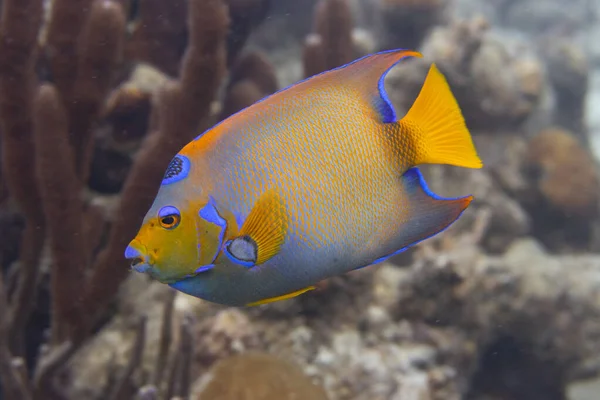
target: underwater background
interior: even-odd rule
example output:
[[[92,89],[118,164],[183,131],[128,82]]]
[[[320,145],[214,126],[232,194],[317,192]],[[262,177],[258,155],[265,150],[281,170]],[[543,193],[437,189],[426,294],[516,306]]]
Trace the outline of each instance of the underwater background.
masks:
[[[600,2],[596,0],[128,0],[1,0],[0,61],[0,386],[0,400],[41,399],[352,400],[600,400],[600,31]],[[422,168],[432,190],[443,196],[475,195],[472,205],[450,229],[381,264],[322,281],[314,291],[289,300],[248,308],[225,307],[187,296],[131,270],[123,253],[155,196],[168,163],[180,148],[212,125],[260,99],[299,80],[342,65],[367,54],[398,47],[422,51],[424,59],[405,59],[388,74],[385,87],[400,116],[417,97],[430,64],[434,61],[450,83],[485,166],[481,171],[431,165]]]

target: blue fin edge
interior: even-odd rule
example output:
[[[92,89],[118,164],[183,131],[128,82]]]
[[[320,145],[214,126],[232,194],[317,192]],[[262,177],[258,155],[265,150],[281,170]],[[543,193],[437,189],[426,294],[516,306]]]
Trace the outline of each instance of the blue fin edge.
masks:
[[[378,81],[379,98],[374,99],[374,106],[378,111],[384,123],[392,123],[397,121],[397,116],[390,99],[386,91],[384,82],[386,77],[391,70],[406,57],[402,57],[390,67],[382,73]]]
[[[404,172],[403,178],[413,179],[417,179],[421,188],[425,193],[427,195],[435,200],[444,201],[452,201],[465,199],[473,196],[470,195],[459,197],[455,197],[453,198],[440,196],[431,191],[426,182],[424,177],[421,172],[416,166]],[[410,248],[443,232],[448,229],[451,225],[459,219],[466,209],[465,207],[458,215],[448,226],[432,235],[415,242],[388,255],[377,259],[370,264],[365,266],[356,268],[355,270],[363,268],[367,266],[377,264],[403,252]]]
[[[212,259],[211,263],[214,263],[217,257],[219,252],[223,245],[223,241],[225,232],[227,225],[227,221],[219,215],[218,211],[216,207],[216,203],[213,197],[209,195],[209,201],[204,207],[199,210],[199,216],[203,219],[212,224],[216,225],[221,228],[219,235],[219,240],[216,252]]]
[[[200,139],[204,134],[218,126],[228,119],[232,118],[246,109],[256,104],[263,102],[269,98],[310,80],[323,74],[343,69],[368,58],[382,54],[395,53],[408,50],[409,49],[398,49],[386,50],[366,55],[341,66],[328,70],[322,72],[318,74],[305,78],[283,88],[257,101],[251,105],[240,110],[198,135],[193,141]],[[378,90],[380,95],[380,99],[375,99],[375,106],[382,117],[383,122],[396,122],[396,115],[391,102],[384,87],[384,82],[385,78],[391,69],[392,69],[406,57],[402,57],[383,73],[378,82]]]
[[[191,276],[198,274],[209,271],[210,270],[214,268],[215,266],[214,264],[211,264],[207,265],[201,266],[195,270],[193,275]]]
[[[235,263],[243,266],[247,268],[251,268],[255,266],[255,263],[239,259],[232,254],[230,252],[228,248],[230,246],[228,246],[231,242],[231,240],[228,240],[223,248],[223,252],[231,261]]]

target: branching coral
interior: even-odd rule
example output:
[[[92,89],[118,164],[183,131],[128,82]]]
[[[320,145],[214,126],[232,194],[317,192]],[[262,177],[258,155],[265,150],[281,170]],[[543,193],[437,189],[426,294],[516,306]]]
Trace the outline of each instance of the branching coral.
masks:
[[[314,33],[308,36],[304,45],[303,61],[304,65],[304,75],[308,77],[319,73],[345,64],[351,61],[353,57],[353,47],[352,36],[353,20],[351,10],[347,0],[322,0],[317,3],[314,13]]]
[[[38,34],[42,26],[42,0],[11,0],[3,2],[0,49],[3,55],[0,65],[0,112],[2,127],[3,171],[10,195],[18,202],[27,220],[27,227],[22,241],[16,290],[9,290],[8,311],[2,313],[2,353],[8,360],[23,353],[23,331],[36,297],[40,257],[47,225],[52,301],[51,342],[46,353],[40,353],[36,374],[30,385],[32,394],[52,391],[55,372],[77,351],[129,272],[123,254],[126,244],[135,233],[156,191],[167,163],[182,146],[211,124],[210,108],[225,72],[228,11],[222,0],[194,0],[189,2],[187,31],[189,35],[178,78],[167,83],[158,95],[158,107],[154,108],[152,119],[159,123],[147,137],[129,175],[113,218],[107,241],[98,255],[97,248],[103,237],[105,214],[90,202],[86,187],[96,127],[107,97],[114,84],[115,72],[122,61],[126,22],[121,2],[98,0],[71,2],[58,0],[53,3],[44,43],[40,43],[42,58],[37,58]],[[49,71],[49,81],[36,88],[38,79],[34,66],[36,62],[40,72]],[[4,385],[9,388],[14,380],[10,372],[1,374]],[[185,391],[190,384],[184,382],[178,390]]]
[[[161,0],[145,0],[139,2],[137,14],[132,28],[131,38],[126,44],[126,55],[129,60],[149,63],[169,75],[175,77],[179,71],[180,61],[185,51],[187,36],[186,15],[188,5],[185,0],[172,0],[168,2]]]
[[[159,123],[157,130],[149,135],[124,185],[122,199],[117,211],[119,218],[115,220],[109,236],[107,246],[99,255],[93,268],[93,275],[89,280],[89,286],[84,301],[86,311],[95,314],[106,298],[110,298],[118,285],[128,274],[122,253],[128,242],[135,234],[146,210],[151,203],[167,164],[175,153],[209,124],[207,119],[212,101],[225,71],[225,50],[224,43],[228,22],[227,9],[219,0],[203,1],[196,0],[190,4],[189,20],[190,24],[190,42],[183,60],[180,79],[167,85],[161,93],[157,110]]]
[[[376,0],[376,14],[378,18],[378,29],[380,38],[380,47],[385,49],[394,48],[404,48],[417,49],[425,37],[434,26],[444,22],[445,13],[448,0]]]
[[[9,193],[17,202],[27,222],[21,242],[21,253],[18,284],[11,303],[10,313],[11,347],[16,354],[23,354],[22,342],[23,331],[32,307],[36,300],[35,295],[38,278],[38,269],[44,237],[44,217],[40,206],[40,194],[36,184],[35,165],[32,159],[34,148],[31,123],[33,94],[37,80],[34,73],[34,66],[36,58],[36,41],[42,16],[42,0],[30,0],[28,1],[4,1],[2,5],[2,19],[0,29],[0,53],[4,56],[0,57],[0,121],[3,135],[2,152],[3,171]]]
[[[274,93],[278,88],[277,77],[273,66],[265,55],[259,52],[250,52],[240,57],[233,66],[231,70],[228,84],[222,110],[219,118],[223,119],[261,99],[267,95]]]

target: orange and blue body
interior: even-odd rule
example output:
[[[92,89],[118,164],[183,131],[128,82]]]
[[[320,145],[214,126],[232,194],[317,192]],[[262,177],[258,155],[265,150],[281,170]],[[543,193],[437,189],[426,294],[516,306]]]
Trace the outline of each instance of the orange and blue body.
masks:
[[[138,234],[125,252],[133,267],[185,293],[214,302],[234,306],[264,303],[294,296],[310,289],[321,280],[378,262],[442,231],[458,218],[472,200],[471,196],[453,199],[441,198],[430,191],[416,166],[420,164],[445,164],[473,168],[482,167],[458,106],[442,74],[432,65],[417,100],[402,119],[397,118],[384,90],[384,76],[403,57],[421,55],[413,51],[395,50],[367,56],[347,65],[315,76],[276,93],[226,119],[185,146],[171,162],[157,196]]]

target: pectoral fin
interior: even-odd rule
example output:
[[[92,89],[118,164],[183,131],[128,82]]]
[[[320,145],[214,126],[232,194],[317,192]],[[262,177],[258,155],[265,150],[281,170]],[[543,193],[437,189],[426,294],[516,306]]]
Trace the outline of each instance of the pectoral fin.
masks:
[[[265,299],[255,302],[247,304],[247,306],[255,306],[259,305],[266,304],[282,300],[284,300],[292,298],[302,294],[308,291],[315,289],[314,285],[309,287],[301,289],[297,291],[283,295]]]
[[[250,267],[262,264],[277,254],[283,245],[288,227],[288,219],[284,200],[276,191],[270,190],[262,195],[257,201],[240,230],[238,235],[225,243],[224,252],[231,260],[246,267]]]

